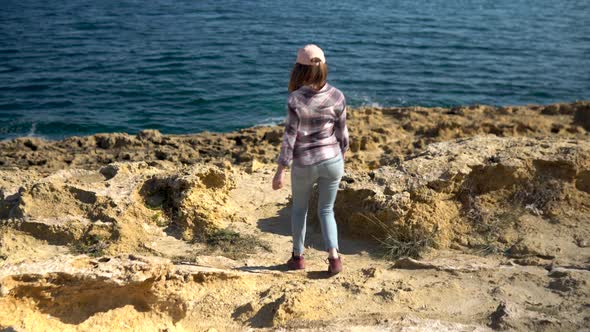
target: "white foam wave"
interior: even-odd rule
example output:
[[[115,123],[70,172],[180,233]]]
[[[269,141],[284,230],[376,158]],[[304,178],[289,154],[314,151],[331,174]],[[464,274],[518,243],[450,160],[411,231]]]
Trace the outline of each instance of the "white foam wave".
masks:
[[[255,127],[262,126],[273,126],[283,124],[285,117],[283,116],[279,117],[268,117],[264,119],[260,122],[254,125]]]
[[[31,128],[26,136],[29,137],[37,136],[36,133],[37,123],[33,122],[31,126]]]

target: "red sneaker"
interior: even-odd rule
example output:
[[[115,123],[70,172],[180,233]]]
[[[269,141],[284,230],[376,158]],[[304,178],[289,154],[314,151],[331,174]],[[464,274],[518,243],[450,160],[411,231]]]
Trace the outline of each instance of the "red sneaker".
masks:
[[[342,266],[341,256],[339,254],[338,258],[328,258],[329,265],[328,268],[328,273],[332,275],[339,274],[337,273],[341,272],[343,267]]]
[[[305,268],[305,263],[303,255],[297,256],[295,256],[292,252],[292,257],[288,260],[287,265],[289,270],[301,270]]]

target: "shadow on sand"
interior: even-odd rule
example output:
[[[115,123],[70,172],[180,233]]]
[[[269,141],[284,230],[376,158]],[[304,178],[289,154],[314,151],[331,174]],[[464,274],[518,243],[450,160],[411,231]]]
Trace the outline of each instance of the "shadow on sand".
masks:
[[[289,272],[286,262],[282,264],[273,265],[267,266],[246,266],[235,268],[237,270],[245,272],[256,273],[266,273],[274,271]],[[307,271],[305,272],[308,279],[327,279],[333,276],[326,271],[328,270],[317,270],[315,271]],[[292,271],[295,273],[299,273],[299,271]]]
[[[245,266],[236,268],[236,270],[247,272],[258,273],[263,273],[267,271],[281,271],[285,272],[288,271],[287,265],[288,264],[285,263],[281,264],[266,266]]]
[[[339,251],[343,254],[357,254],[365,252],[372,256],[379,254],[379,244],[376,240],[370,239],[365,239],[351,238],[346,235],[340,227],[338,227]],[[291,236],[290,206],[288,205],[279,210],[278,215],[258,221],[258,228],[262,231],[284,236]],[[310,216],[308,216],[305,245],[321,251],[325,251],[320,225],[316,222],[310,222]],[[291,248],[284,248],[287,250]]]

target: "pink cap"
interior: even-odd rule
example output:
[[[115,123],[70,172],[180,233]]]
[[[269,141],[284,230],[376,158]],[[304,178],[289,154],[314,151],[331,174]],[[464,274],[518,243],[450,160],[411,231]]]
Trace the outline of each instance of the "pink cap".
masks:
[[[317,45],[309,44],[299,49],[297,54],[297,58],[296,62],[305,65],[316,65],[320,63],[326,63],[324,52]],[[311,61],[315,58],[320,60],[319,62],[315,62]]]

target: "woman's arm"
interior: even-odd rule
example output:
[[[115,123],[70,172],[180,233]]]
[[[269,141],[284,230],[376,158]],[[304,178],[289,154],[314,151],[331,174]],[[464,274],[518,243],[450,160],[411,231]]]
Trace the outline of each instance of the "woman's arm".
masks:
[[[285,168],[283,165],[279,165],[275,174],[273,178],[272,186],[273,190],[277,190],[282,188],[284,184],[284,180]]]
[[[278,165],[277,170],[273,179],[273,189],[276,190],[283,187],[285,170],[291,162],[293,157],[293,152],[299,126],[299,118],[294,108],[288,105],[288,111],[287,118],[285,122],[285,131],[282,142],[279,157],[277,160]]]
[[[288,167],[293,157],[293,151],[296,139],[299,126],[299,118],[294,108],[293,109],[289,104],[287,117],[285,123],[285,130],[281,146],[279,157],[277,161],[279,165],[283,166],[283,168]]]
[[[346,117],[347,107],[345,102],[343,102],[343,109],[339,116],[335,122],[335,135],[339,143],[342,154],[343,156],[349,147],[349,136],[347,127],[346,122]]]

